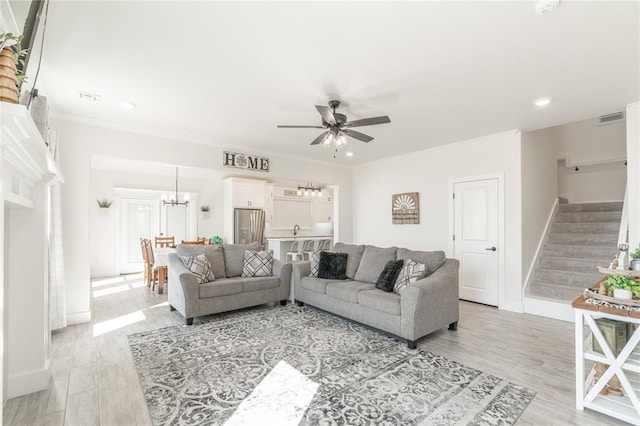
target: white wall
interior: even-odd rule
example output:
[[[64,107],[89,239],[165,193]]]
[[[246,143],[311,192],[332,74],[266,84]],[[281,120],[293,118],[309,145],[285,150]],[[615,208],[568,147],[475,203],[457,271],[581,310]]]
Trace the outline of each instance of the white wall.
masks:
[[[65,273],[67,284],[67,309],[70,324],[90,320],[90,218],[96,202],[91,189],[91,157],[98,156],[131,159],[218,171],[225,176],[243,176],[270,180],[287,179],[303,182],[309,181],[335,184],[340,188],[338,200],[340,207],[337,227],[339,240],[347,242],[352,241],[352,195],[351,172],[348,168],[290,158],[271,156],[269,174],[222,167],[222,148],[166,139],[159,137],[100,127],[58,119],[51,119],[51,127],[57,131],[59,143],[60,164],[65,180],[62,191],[65,262]],[[202,197],[201,203],[207,203],[206,197]],[[213,206],[215,200],[208,205]]]
[[[628,201],[629,223],[629,242],[631,247],[637,247],[640,242],[640,103],[635,103],[627,106],[627,151],[628,165],[627,169],[628,177]]]
[[[354,239],[356,243],[383,246],[396,246],[419,250],[448,250],[451,238],[447,225],[451,223],[451,213],[449,209],[449,184],[451,179],[470,177],[498,173],[504,173],[505,201],[505,247],[500,248],[505,254],[505,277],[502,309],[522,312],[522,268],[521,253],[522,249],[521,214],[521,137],[519,132],[514,130],[390,158],[354,167],[353,177],[354,187]],[[393,225],[391,218],[391,194],[418,191],[420,199],[420,225]]]
[[[543,235],[549,216],[552,211],[558,196],[558,183],[556,173],[557,167],[558,127],[531,132],[523,132],[522,137],[522,267],[523,278],[526,278],[532,265],[535,260],[537,248]]]
[[[558,167],[557,177],[558,181],[558,195],[565,198],[571,203],[611,201],[623,201],[627,171],[623,161],[627,157],[626,148],[626,123],[622,122],[598,126],[596,118],[554,127],[553,137],[557,140],[558,159],[566,159],[566,167]],[[602,164],[601,163],[613,160],[619,161]],[[577,165],[579,170],[574,170]]]

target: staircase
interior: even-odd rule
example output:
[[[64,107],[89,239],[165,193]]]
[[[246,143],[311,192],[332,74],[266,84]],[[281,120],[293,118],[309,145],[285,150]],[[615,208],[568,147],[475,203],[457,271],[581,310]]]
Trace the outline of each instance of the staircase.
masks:
[[[564,303],[572,301],[582,293],[584,288],[588,288],[598,282],[604,276],[597,271],[597,265],[609,265],[617,251],[618,237],[623,202],[608,202],[606,203],[569,204],[560,204],[552,225],[532,282],[529,288],[527,297]]]

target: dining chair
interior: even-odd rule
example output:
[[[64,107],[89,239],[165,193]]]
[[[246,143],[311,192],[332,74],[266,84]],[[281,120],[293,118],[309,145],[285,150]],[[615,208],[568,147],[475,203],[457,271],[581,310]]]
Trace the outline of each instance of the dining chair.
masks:
[[[156,236],[154,240],[155,242],[154,244],[156,248],[172,247],[175,246],[175,237],[173,236],[167,237],[169,236]]]
[[[201,241],[206,245],[210,243],[210,242],[209,238],[203,237],[197,237],[197,241]]]
[[[147,250],[147,244],[150,244],[150,241],[148,239],[140,238],[140,243],[143,261],[143,279],[145,283],[148,283],[149,275],[149,268]]]
[[[186,245],[204,245],[206,241],[199,239],[195,241],[190,241],[182,240],[181,244]]]
[[[147,287],[151,287],[151,291],[154,291],[157,284],[159,291],[163,289],[160,286],[160,269],[162,268],[166,278],[168,270],[167,266],[163,266],[155,267],[155,257],[153,252],[153,248],[150,240],[147,240],[148,244],[146,245],[147,257],[148,272],[147,283]]]
[[[291,245],[290,250],[286,252],[285,259],[286,260],[288,260],[290,256],[292,261],[299,260],[304,260],[304,254],[302,251],[302,246],[303,240],[295,240]]]

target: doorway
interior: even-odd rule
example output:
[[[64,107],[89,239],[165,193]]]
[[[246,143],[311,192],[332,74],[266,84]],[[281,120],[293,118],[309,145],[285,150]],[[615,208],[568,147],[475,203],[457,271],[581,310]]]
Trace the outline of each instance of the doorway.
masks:
[[[503,226],[501,210],[502,202],[501,182],[499,177],[485,177],[479,178],[461,179],[453,183],[453,256],[460,261],[459,297],[462,299],[498,307],[500,299],[502,256],[500,243]]]

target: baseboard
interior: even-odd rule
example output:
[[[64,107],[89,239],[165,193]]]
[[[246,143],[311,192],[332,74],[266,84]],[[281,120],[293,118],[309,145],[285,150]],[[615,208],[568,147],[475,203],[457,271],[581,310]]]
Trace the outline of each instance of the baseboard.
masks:
[[[518,302],[503,302],[498,308],[501,310],[511,311],[512,312],[521,313],[523,312],[523,308],[522,303]]]
[[[50,369],[50,360],[45,360],[43,369],[15,375],[8,375],[7,380],[6,393],[5,397],[9,399],[35,392],[41,391],[47,388],[51,376]]]
[[[569,303],[563,303],[540,299],[532,298],[525,298],[524,301],[525,313],[564,321],[569,322],[574,322],[574,314],[573,309]]]
[[[90,322],[91,320],[92,315],[91,314],[91,310],[83,312],[68,314],[67,315],[67,325],[73,325],[85,323]]]

